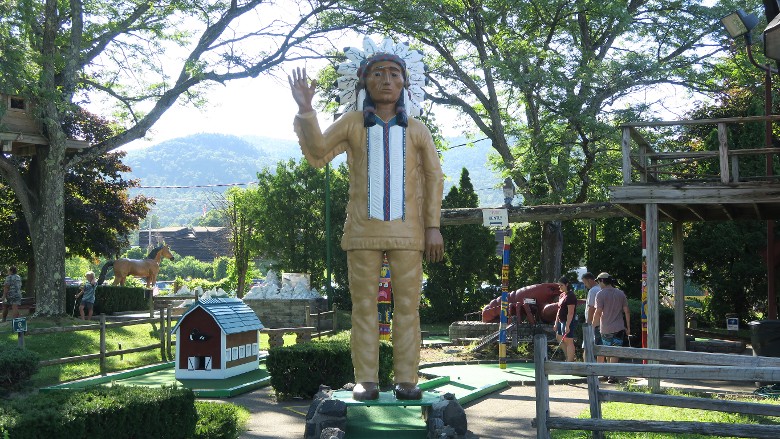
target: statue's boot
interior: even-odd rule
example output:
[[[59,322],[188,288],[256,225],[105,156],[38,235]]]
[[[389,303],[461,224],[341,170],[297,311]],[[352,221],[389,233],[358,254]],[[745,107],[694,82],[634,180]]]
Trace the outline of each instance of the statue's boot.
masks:
[[[378,399],[379,395],[379,389],[377,383],[371,382],[361,382],[357,383],[353,389],[352,399],[362,401],[365,400],[374,400]]]
[[[403,383],[397,383],[394,388],[394,393],[397,400],[418,400],[422,399],[422,390],[416,384],[412,383],[405,382]]]

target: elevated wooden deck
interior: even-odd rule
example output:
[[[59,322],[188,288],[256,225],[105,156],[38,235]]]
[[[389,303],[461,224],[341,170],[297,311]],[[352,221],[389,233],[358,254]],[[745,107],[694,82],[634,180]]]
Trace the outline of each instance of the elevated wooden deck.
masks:
[[[780,148],[764,147],[734,149],[729,144],[729,126],[750,123],[770,123],[780,120],[780,115],[754,117],[652,122],[638,122],[622,125],[622,162],[623,186],[610,187],[610,202],[637,219],[644,220],[646,205],[657,204],[659,221],[683,222],[694,221],[766,220],[780,220],[780,177],[774,170],[774,155],[780,155]],[[670,130],[679,129],[687,125],[710,125],[717,130],[719,150],[690,150],[690,142],[674,140],[674,132],[671,140],[654,132],[643,134],[653,130]],[[647,138],[659,139],[655,148]]]

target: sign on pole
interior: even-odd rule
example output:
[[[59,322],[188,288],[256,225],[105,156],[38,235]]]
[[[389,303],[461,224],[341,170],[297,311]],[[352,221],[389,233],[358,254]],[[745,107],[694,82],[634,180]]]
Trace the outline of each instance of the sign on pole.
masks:
[[[483,224],[485,227],[496,228],[504,228],[508,227],[508,213],[507,209],[482,209],[483,217]]]
[[[20,333],[21,332],[27,332],[27,327],[26,318],[14,318],[12,321],[12,325],[14,332]]]
[[[502,209],[483,209],[483,225],[486,227],[497,229],[497,236],[498,246],[497,250],[502,257],[502,270],[501,275],[502,279],[501,310],[499,329],[499,369],[506,369],[506,348],[507,336],[506,331],[508,320],[508,287],[509,259],[510,241],[511,233],[508,229],[508,210],[504,208]]]

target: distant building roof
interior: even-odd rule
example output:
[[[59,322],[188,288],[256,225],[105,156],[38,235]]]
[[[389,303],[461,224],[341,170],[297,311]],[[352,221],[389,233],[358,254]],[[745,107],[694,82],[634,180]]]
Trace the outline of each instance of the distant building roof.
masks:
[[[230,231],[225,227],[189,227],[178,226],[147,230],[140,230],[139,235],[139,246],[148,249],[150,240],[152,247],[164,243],[168,244],[169,248],[183,257],[191,256],[200,261],[209,262],[220,256],[231,256],[232,252],[228,237]]]
[[[234,298],[213,298],[200,301],[196,301],[179,319],[176,325],[172,328],[171,333],[175,333],[180,324],[184,321],[186,316],[197,308],[201,308],[212,316],[226,334],[230,334],[262,329],[264,328],[255,312],[240,299]]]

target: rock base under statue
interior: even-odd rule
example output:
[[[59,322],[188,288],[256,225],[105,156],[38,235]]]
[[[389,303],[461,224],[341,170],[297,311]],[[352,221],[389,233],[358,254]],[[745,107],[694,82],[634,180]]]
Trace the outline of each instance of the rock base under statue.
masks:
[[[428,439],[470,439],[477,438],[467,428],[466,414],[453,394],[449,393],[444,394],[425,391],[421,400],[397,400],[392,392],[381,392],[378,400],[364,401],[357,401],[352,398],[351,386],[347,385],[344,389],[335,391],[326,386],[320,386],[320,390],[315,396],[306,416],[306,422],[305,439],[349,439],[345,432],[347,428],[347,409],[351,406],[368,406],[377,407],[388,406],[421,407],[421,416],[426,421]]]

